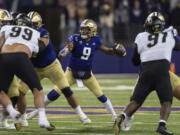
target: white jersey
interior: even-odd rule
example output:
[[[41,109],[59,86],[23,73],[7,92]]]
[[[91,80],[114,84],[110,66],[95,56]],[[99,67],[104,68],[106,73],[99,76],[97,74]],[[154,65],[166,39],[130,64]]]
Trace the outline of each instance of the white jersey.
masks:
[[[4,45],[12,45],[16,43],[22,44],[26,46],[30,49],[31,52],[38,53],[39,51],[38,40],[40,37],[40,33],[37,31],[27,26],[10,25],[6,25],[2,27],[0,31],[0,34],[3,34],[5,37],[5,41]]]
[[[177,36],[177,31],[172,27],[168,27],[170,28],[166,29],[162,32],[157,35],[153,35],[147,32],[143,32],[138,34],[135,40],[135,42],[137,45],[138,52],[140,55],[141,62],[145,62],[157,60],[165,59],[169,61],[170,63],[171,59],[172,51],[175,46],[175,41],[174,36]]]

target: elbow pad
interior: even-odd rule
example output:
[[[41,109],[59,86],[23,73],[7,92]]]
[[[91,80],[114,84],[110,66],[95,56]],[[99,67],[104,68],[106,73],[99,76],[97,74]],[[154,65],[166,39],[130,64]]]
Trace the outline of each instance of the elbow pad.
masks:
[[[45,43],[41,40],[38,40],[39,52],[42,52],[46,47]]]

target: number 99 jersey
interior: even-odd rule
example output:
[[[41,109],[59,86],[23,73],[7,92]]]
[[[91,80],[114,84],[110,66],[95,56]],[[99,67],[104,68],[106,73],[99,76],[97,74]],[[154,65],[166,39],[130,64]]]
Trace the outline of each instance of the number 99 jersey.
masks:
[[[38,41],[39,37],[40,39],[40,33],[37,31],[27,26],[8,25],[6,25],[2,27],[0,32],[1,34],[4,33],[6,41],[5,41],[4,45],[12,45],[16,43],[25,45],[29,48],[31,52],[37,53],[39,52]]]
[[[70,60],[68,65],[71,69],[78,70],[91,70],[92,68],[92,64],[93,60],[96,50],[98,50],[99,46],[101,46],[103,44],[101,38],[99,36],[95,36],[91,37],[91,39],[87,41],[83,40],[80,35],[76,34],[75,34],[68,38],[68,41],[73,43],[73,48]]]
[[[166,29],[162,32],[158,34],[155,34],[153,35],[147,32],[143,32],[138,34],[135,40],[136,45],[137,43],[137,48],[138,52],[140,55],[141,62],[146,62],[150,61],[166,59],[167,60],[170,62],[171,60],[172,49],[175,47],[175,41],[174,37],[177,36],[177,31],[174,29],[169,28],[167,29]]]

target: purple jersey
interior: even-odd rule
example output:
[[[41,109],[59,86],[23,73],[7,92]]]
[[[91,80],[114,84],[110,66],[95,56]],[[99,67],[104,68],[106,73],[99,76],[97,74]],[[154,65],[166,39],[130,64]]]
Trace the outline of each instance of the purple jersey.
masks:
[[[78,70],[90,70],[92,69],[92,65],[93,59],[95,55],[96,50],[103,44],[101,38],[98,36],[94,36],[88,41],[83,40],[80,36],[79,34],[75,34],[68,38],[68,41],[72,42],[74,46],[72,52],[71,52],[72,54],[70,58],[69,65],[68,65],[71,69]]]

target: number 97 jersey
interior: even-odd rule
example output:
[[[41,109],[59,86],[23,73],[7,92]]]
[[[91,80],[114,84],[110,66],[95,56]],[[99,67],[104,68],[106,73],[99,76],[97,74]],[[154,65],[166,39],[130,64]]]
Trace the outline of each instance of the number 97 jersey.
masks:
[[[39,52],[38,41],[39,37],[40,39],[40,33],[34,29],[31,28],[27,26],[10,25],[6,25],[2,27],[0,33],[1,34],[5,35],[5,41],[4,45],[12,45],[16,43],[25,45],[26,46],[30,49],[31,52],[37,53]]]
[[[103,44],[101,38],[99,36],[95,36],[91,37],[91,39],[87,41],[83,40],[79,34],[75,34],[68,38],[68,41],[73,43],[73,47],[72,54],[70,59],[69,64],[68,66],[72,69],[77,70],[91,70],[92,68],[92,64],[96,50],[98,50],[99,46],[101,46]]]
[[[172,51],[175,46],[175,41],[174,37],[177,35],[177,31],[176,30],[172,28],[167,28],[169,29],[166,29],[162,32],[158,34],[151,34],[147,32],[143,32],[138,34],[135,40],[135,44],[136,42],[138,52],[140,55],[141,62],[145,62],[159,60],[165,59],[169,61],[169,62],[171,61],[171,57]]]

